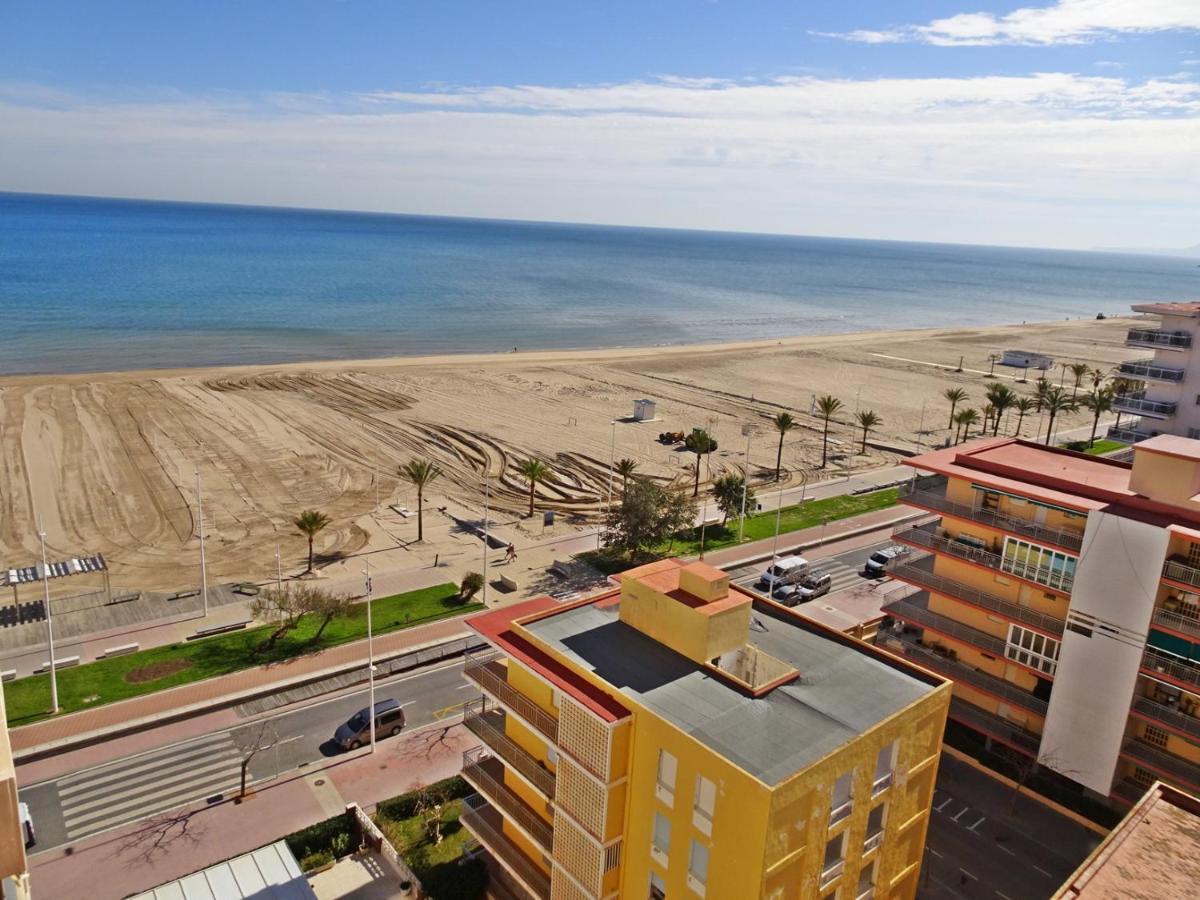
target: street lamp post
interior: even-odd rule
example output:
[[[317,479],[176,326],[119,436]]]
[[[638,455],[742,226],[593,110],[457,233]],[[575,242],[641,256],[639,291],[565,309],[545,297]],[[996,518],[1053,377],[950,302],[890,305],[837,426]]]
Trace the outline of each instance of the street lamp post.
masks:
[[[372,605],[373,587],[370,572],[370,562],[368,557],[365,562],[364,570],[367,614],[368,640],[368,668],[370,735],[370,752],[374,754],[376,747],[375,700],[375,669],[373,655],[373,638]]]
[[[610,456],[608,470],[608,480],[605,522],[597,532],[597,549],[599,550],[601,546],[601,541],[604,529],[611,517],[611,506],[613,490],[613,484],[615,457],[615,427],[618,421],[614,418],[611,422],[610,447]]]
[[[739,543],[744,539],[744,521],[745,517],[748,487],[748,482],[750,467],[750,443],[754,430],[754,425],[747,424],[742,426],[742,432],[746,438],[746,458],[739,521]]]
[[[57,662],[54,647],[54,637],[48,585],[49,573],[45,542],[46,534],[39,515],[39,526],[38,535],[40,540],[42,560],[42,576],[44,591],[44,608],[46,617],[48,638],[51,688],[51,714],[57,714],[60,710],[58,696],[56,666]]]
[[[488,580],[487,575],[489,540],[488,527],[490,499],[490,486],[489,477],[490,473],[486,467],[483,477],[485,491],[484,504],[483,535],[482,574],[483,578],[482,591],[482,601],[485,608],[487,604],[487,592]],[[485,466],[491,467],[485,460]]]
[[[282,584],[281,565],[281,556],[278,544],[275,553],[277,574],[276,581],[277,591],[281,591]]]
[[[206,618],[208,614],[208,596],[205,547],[202,495],[200,474],[197,468],[196,473],[197,508],[200,548],[200,565],[202,584],[203,613]]]

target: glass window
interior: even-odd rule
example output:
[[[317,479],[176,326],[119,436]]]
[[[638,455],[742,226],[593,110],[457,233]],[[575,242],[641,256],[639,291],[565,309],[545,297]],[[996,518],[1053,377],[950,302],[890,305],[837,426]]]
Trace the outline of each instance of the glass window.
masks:
[[[1001,562],[1001,570],[1032,581],[1062,590],[1069,590],[1072,584],[1075,567],[1077,560],[1074,556],[1024,541],[1006,537]]]
[[[886,804],[882,803],[870,810],[868,818],[866,833],[868,838],[881,834],[884,828]]]
[[[693,824],[706,835],[710,835],[714,813],[716,793],[716,785],[711,781],[703,776],[697,776],[695,786],[694,801]]]
[[[654,826],[652,842],[652,849],[664,857],[668,856],[670,851],[671,823],[669,819],[658,813],[654,814]]]
[[[894,741],[882,748],[877,755],[873,781],[873,794],[878,793],[890,786],[893,780],[898,751],[898,743]]]
[[[659,798],[668,804],[673,801],[677,767],[677,760],[672,754],[665,750],[660,750],[659,754],[657,774],[657,786],[656,793]]]
[[[831,813],[830,824],[832,825],[850,815],[852,804],[853,770],[840,776],[834,785],[831,802]]]
[[[666,888],[665,883],[661,877],[656,873],[652,872],[650,875],[650,885],[649,894],[650,900],[665,900],[666,894]]]
[[[706,846],[692,839],[690,845],[688,875],[688,883],[693,889],[698,888],[702,891],[706,884],[709,859],[709,851]]]
[[[863,867],[860,871],[858,884],[855,896],[861,897],[871,891],[874,885],[877,860],[872,860],[870,864]]]
[[[1051,675],[1055,674],[1061,643],[1034,631],[1010,624],[1008,640],[1006,647],[1006,657],[1023,665]]]

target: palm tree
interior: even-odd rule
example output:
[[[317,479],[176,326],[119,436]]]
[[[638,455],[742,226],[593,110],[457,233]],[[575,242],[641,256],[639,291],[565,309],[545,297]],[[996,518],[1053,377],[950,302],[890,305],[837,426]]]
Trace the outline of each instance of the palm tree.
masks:
[[[1090,367],[1084,363],[1073,363],[1068,367],[1072,374],[1073,378],[1073,388],[1071,397],[1074,400],[1083,381],[1090,371]]]
[[[548,465],[540,460],[533,457],[518,461],[516,468],[519,474],[523,476],[529,483],[529,517],[534,516],[535,489],[538,482],[546,479],[552,473]]]
[[[870,430],[882,424],[882,419],[871,410],[862,410],[856,416],[858,424],[863,429],[861,452],[865,454],[868,435]]]
[[[956,444],[969,438],[969,428],[978,423],[980,418],[978,411],[972,408],[968,408],[960,411],[956,415],[955,420],[961,430],[961,440],[956,433]]]
[[[1045,396],[1051,385],[1047,378],[1043,375],[1038,378],[1035,383],[1035,395],[1036,411],[1041,414],[1044,404]]]
[[[1008,386],[998,382],[988,385],[986,397],[994,412],[993,427],[993,436],[997,435],[1001,419],[1006,411],[1014,406],[1017,401],[1017,394]]]
[[[635,460],[628,458],[623,458],[615,464],[615,470],[622,478],[622,497],[624,497],[627,489],[628,478],[634,473],[637,468],[638,464]]]
[[[777,453],[777,462],[775,476],[775,481],[779,482],[781,471],[781,463],[783,444],[786,433],[796,427],[798,424],[791,414],[786,412],[781,412],[774,417],[773,424],[780,436]]]
[[[1036,402],[1033,398],[1026,396],[1021,396],[1016,399],[1014,407],[1018,412],[1018,420],[1015,433],[1015,436],[1019,438],[1024,417],[1035,410]]]
[[[1083,397],[1078,403],[1093,412],[1093,421],[1089,443],[1089,447],[1094,445],[1099,418],[1103,413],[1112,412],[1115,393],[1111,387],[1098,387]]]
[[[698,492],[701,464],[701,457],[711,453],[717,449],[717,441],[703,429],[694,429],[685,439],[685,448],[696,455],[694,488],[693,497],[698,496]]]
[[[1067,395],[1064,389],[1056,387],[1051,387],[1046,391],[1042,401],[1043,408],[1049,413],[1046,440],[1047,446],[1051,441],[1053,430],[1054,420],[1059,413],[1072,411],[1077,408],[1075,401]]]
[[[951,403],[948,428],[952,427],[955,422],[955,413],[958,403],[965,401],[968,396],[967,391],[960,387],[955,387],[944,390],[942,396]]]
[[[983,420],[980,434],[985,435],[989,427],[992,423],[994,417],[998,420],[995,408],[989,403],[983,407]]]
[[[418,527],[418,542],[423,541],[423,491],[431,483],[443,474],[439,467],[427,459],[412,459],[399,468],[400,477],[414,485],[417,491]]]
[[[827,449],[830,419],[836,413],[843,407],[842,401],[830,395],[825,395],[817,399],[817,408],[823,420],[822,468],[826,467],[827,461]]]
[[[1102,369],[1097,367],[1090,372],[1090,378],[1093,388],[1097,388],[1101,386],[1108,377],[1108,374]]]
[[[314,565],[314,540],[316,535],[330,524],[330,518],[320,511],[312,509],[305,509],[294,519],[293,523],[300,533],[308,537],[308,564],[305,574],[312,573]]]

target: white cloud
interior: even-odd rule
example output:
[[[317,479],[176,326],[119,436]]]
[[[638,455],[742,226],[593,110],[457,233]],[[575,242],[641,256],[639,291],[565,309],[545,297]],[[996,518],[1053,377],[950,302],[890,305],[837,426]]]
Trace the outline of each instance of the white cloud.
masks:
[[[84,97],[0,84],[0,157],[5,160],[0,189],[117,195],[410,212],[912,239],[1055,245],[1185,246],[1196,242],[1194,212],[1200,193],[1194,148],[1200,145],[1200,83],[1186,78],[1134,82],[1117,77],[1048,73],[1019,77],[850,80],[798,76],[762,81],[675,79],[570,87],[521,85],[344,95],[324,94]]]
[[[985,12],[963,13],[917,25],[906,25],[884,30],[858,30],[841,33],[818,33],[824,36],[871,44],[912,41],[941,46],[987,46],[1005,44],[1030,45],[1079,44],[1126,34],[1200,29],[1200,3],[1195,0],[1059,0],[1055,4],[1043,7],[1024,7],[1004,15]]]

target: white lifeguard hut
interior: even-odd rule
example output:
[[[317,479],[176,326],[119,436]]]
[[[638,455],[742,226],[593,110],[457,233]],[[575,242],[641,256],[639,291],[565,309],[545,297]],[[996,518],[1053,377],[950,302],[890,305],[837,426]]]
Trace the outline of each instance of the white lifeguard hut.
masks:
[[[634,401],[633,416],[633,420],[637,422],[647,422],[656,419],[656,405],[654,400],[648,399],[638,399]]]
[[[1028,351],[1011,349],[1004,351],[999,364],[1006,366],[1026,369],[1031,368],[1045,371],[1053,367],[1054,363],[1053,358],[1044,354]]]

